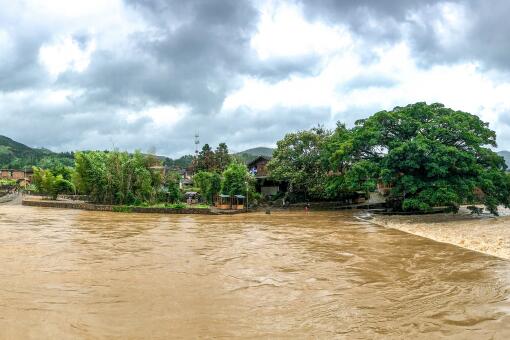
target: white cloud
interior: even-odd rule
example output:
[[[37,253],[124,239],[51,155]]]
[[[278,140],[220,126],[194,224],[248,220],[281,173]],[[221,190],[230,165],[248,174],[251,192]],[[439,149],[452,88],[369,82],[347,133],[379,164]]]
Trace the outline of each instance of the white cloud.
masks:
[[[352,37],[347,29],[340,27],[331,28],[319,22],[311,23],[305,20],[300,7],[290,5],[282,2],[268,1],[261,11],[261,19],[258,28],[258,33],[252,38],[251,43],[252,47],[257,51],[259,57],[263,60],[273,58],[290,57],[314,53],[324,55],[344,48],[348,48],[352,43]]]
[[[126,115],[126,119],[128,123],[134,122],[138,119],[145,117],[149,118],[153,123],[153,128],[168,128],[173,126],[187,115],[191,111],[189,107],[184,105],[180,106],[162,105],[151,105],[146,109],[141,111],[135,112],[131,112]]]
[[[39,60],[47,69],[52,76],[56,77],[61,73],[70,70],[78,72],[82,72],[87,68],[90,63],[90,58],[96,47],[95,41],[89,41],[85,47],[83,47],[69,35],[65,37],[61,38],[51,44],[42,46],[39,51]]]

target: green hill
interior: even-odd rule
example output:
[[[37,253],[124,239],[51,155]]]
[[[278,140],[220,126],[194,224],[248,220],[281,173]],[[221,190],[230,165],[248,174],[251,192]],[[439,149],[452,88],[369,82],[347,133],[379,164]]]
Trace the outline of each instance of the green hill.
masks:
[[[234,154],[243,160],[245,162],[249,162],[256,158],[260,156],[271,158],[273,153],[274,149],[266,147],[256,147],[258,148],[253,148]]]
[[[28,146],[13,140],[5,136],[0,136],[0,168],[11,168],[20,169],[33,166],[50,167],[58,163],[65,165],[72,165],[74,161],[73,160],[73,153],[55,153],[47,149],[32,148]]]

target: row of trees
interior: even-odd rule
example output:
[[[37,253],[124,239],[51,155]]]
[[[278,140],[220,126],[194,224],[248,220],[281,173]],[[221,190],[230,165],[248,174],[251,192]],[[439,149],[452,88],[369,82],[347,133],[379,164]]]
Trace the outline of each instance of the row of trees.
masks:
[[[446,206],[455,211],[462,203],[482,203],[493,213],[497,214],[498,205],[510,206],[510,178],[506,172],[506,165],[503,158],[490,149],[496,146],[496,134],[476,115],[450,109],[441,104],[416,103],[405,107],[397,107],[390,111],[381,111],[366,119],[358,120],[352,129],[348,129],[342,124],[338,124],[335,130],[331,131],[319,127],[310,130],[287,134],[283,140],[279,141],[268,168],[273,179],[288,181],[290,194],[306,195],[312,199],[335,199],[356,191],[371,192],[380,184],[391,188],[388,198],[394,209],[408,211],[428,211],[437,206]]]
[[[58,166],[53,169],[46,169],[34,168],[33,183],[38,191],[56,198],[58,194],[67,193],[77,193],[88,195],[93,202],[109,204],[135,204],[161,202],[168,202],[172,203],[180,200],[179,177],[176,173],[169,173],[164,177],[160,171],[152,169],[161,162],[155,157],[137,152],[133,154],[115,151],[111,152],[92,151],[90,152],[75,152],[75,168]]]
[[[107,204],[143,204],[160,202],[177,203],[183,198],[179,187],[180,175],[174,172],[169,172],[164,176],[159,169],[161,162],[158,158],[138,152],[132,153],[114,151],[112,152],[91,151],[75,153],[75,168],[59,165],[49,169],[34,168],[33,183],[38,191],[54,198],[59,194],[72,194],[76,193],[88,195],[93,202]],[[220,152],[215,152],[215,156],[224,156],[223,151],[228,157],[220,158],[223,162],[227,159],[231,162],[225,166],[213,166],[210,171],[199,171],[194,177],[194,183],[199,188],[202,196],[211,204],[216,194],[223,193],[231,195],[246,194],[247,188],[253,193],[253,177],[248,172],[246,166],[230,157],[225,144],[220,144]]]
[[[220,173],[224,171],[235,158],[229,154],[228,146],[224,143],[220,143],[214,151],[208,144],[204,144],[201,150],[192,164],[195,173],[202,171]]]

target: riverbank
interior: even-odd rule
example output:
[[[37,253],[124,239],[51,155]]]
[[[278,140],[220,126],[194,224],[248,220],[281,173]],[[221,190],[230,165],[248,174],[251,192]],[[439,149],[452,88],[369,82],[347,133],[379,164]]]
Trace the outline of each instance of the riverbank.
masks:
[[[220,210],[213,208],[199,208],[191,207],[179,208],[157,207],[150,207],[128,206],[95,204],[79,201],[66,200],[62,201],[58,200],[57,201],[36,199],[23,199],[21,204],[25,206],[65,209],[74,209],[92,211],[120,212],[127,213],[146,213],[169,214],[189,214],[212,215],[219,215],[226,214],[231,215],[246,212],[239,210]]]
[[[389,228],[397,229],[412,234],[431,239],[436,241],[456,245],[468,249],[506,259],[510,259],[510,211],[502,208],[500,217],[495,217],[487,215],[478,216],[470,214],[467,209],[462,209],[458,214],[444,214],[404,216],[389,216],[375,215],[372,221],[376,224]]]

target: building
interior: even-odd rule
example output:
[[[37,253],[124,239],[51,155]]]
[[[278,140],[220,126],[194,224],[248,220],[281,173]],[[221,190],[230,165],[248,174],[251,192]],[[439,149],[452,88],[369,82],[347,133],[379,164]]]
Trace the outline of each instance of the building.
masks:
[[[267,165],[271,158],[263,156],[259,156],[247,164],[249,172],[255,176],[256,182],[255,188],[257,192],[261,193],[262,196],[274,196],[281,192],[285,192],[287,189],[287,183],[283,182],[275,181],[269,178],[269,174],[268,172]]]
[[[16,180],[19,187],[25,187],[27,186],[31,183],[33,175],[33,170],[31,169],[22,170],[12,169],[0,169],[0,179],[5,179]]]
[[[0,178],[5,179],[21,180],[26,179],[31,180],[33,175],[33,173],[32,169],[23,170],[9,169],[0,169]]]
[[[247,164],[250,173],[251,173],[256,177],[267,177],[268,173],[267,168],[267,164],[270,160],[270,158],[268,157],[263,156],[259,156]]]

